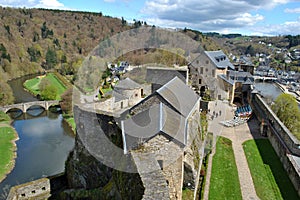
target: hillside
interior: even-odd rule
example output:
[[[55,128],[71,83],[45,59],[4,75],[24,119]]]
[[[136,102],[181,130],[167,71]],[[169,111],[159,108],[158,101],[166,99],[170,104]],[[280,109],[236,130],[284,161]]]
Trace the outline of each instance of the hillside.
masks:
[[[102,15],[102,13],[96,13],[73,11],[17,8],[0,7],[0,100],[1,104],[13,103],[12,93],[7,81],[24,75],[36,73],[51,69],[55,69],[63,75],[71,75],[71,79],[76,74],[84,59],[99,43],[116,34],[123,31],[142,26],[148,26],[146,22],[136,21],[129,26],[125,20]],[[185,61],[178,61],[176,56],[165,55],[155,51],[147,51],[146,58],[135,52],[132,52],[122,58],[127,60],[130,64],[141,64],[153,58],[157,61],[157,56],[160,56],[160,60],[165,63],[164,58],[168,58],[165,64],[171,66],[175,63],[185,64]],[[182,32],[195,40],[200,42],[204,50],[215,50],[220,49],[216,43],[206,36],[203,36],[201,32],[186,29],[180,32]]]
[[[27,74],[36,73],[45,69],[58,68],[62,74],[72,74],[76,72],[85,56],[101,41],[107,37],[130,28],[120,19],[104,16],[100,13],[77,12],[53,10],[33,9],[23,9],[6,8],[0,7],[0,72],[0,99],[2,104],[12,101],[10,89],[6,82],[7,80]]]

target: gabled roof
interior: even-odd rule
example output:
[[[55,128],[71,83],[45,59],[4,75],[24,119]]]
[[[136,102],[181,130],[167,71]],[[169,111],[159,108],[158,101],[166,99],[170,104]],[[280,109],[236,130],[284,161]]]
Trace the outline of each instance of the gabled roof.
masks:
[[[234,67],[227,57],[223,52],[222,50],[217,50],[219,51],[204,51],[208,58],[214,63],[217,68],[222,69],[231,68],[229,69],[234,69]]]
[[[194,92],[191,88],[190,88],[177,77],[174,77],[174,78],[162,87],[155,92],[158,94],[171,105],[182,115],[187,118],[189,114],[197,102],[199,98]]]
[[[162,134],[177,141],[179,143],[185,145],[185,124],[186,118],[182,116],[178,113],[174,111],[167,106],[162,103],[151,106],[148,110],[147,110],[140,113],[124,121],[122,126],[123,126],[122,130],[124,131],[126,149],[129,150],[136,148],[141,144],[149,140],[159,134]]]
[[[114,87],[117,89],[128,89],[126,90],[134,89],[138,89],[142,87],[139,84],[127,77],[126,79],[122,80],[120,80],[118,84]]]

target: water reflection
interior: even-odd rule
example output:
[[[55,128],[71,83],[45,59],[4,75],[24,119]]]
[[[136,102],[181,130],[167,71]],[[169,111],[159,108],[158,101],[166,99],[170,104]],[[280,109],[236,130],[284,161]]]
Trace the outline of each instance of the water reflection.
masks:
[[[67,157],[74,145],[74,137],[71,130],[64,121],[61,114],[42,110],[44,109],[35,109],[30,110],[31,114],[27,113],[28,114],[9,113],[15,115],[13,125],[18,133],[20,139],[16,142],[17,146],[17,157],[15,167],[11,173],[7,177],[4,181],[0,183],[0,199],[4,197],[11,186],[34,180],[39,178],[56,174],[64,171],[64,164]],[[33,115],[39,116],[37,118]]]

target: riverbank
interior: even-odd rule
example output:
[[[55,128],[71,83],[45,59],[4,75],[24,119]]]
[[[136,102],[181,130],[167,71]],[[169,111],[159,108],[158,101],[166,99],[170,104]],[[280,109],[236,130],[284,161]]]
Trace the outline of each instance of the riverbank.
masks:
[[[68,125],[71,129],[75,137],[76,133],[76,126],[75,121],[73,115],[68,116],[70,115],[63,115],[63,119]]]
[[[17,133],[15,129],[10,125],[11,121],[7,114],[6,114],[2,112],[0,114],[0,156],[1,154],[0,161],[0,183],[5,179],[8,174],[12,171],[15,166],[15,160],[17,156],[17,149],[16,142],[19,138]]]

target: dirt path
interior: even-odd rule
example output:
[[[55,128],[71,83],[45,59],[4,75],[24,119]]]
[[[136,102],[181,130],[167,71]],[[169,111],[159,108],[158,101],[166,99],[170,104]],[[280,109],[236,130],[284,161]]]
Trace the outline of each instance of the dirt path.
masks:
[[[233,110],[228,104],[219,101],[217,104],[210,105],[211,114],[214,114],[211,112],[219,113],[220,109],[223,116],[214,117],[210,122],[208,129],[209,132],[213,132],[216,136],[220,135],[229,139],[232,141],[232,145],[236,162],[241,189],[243,199],[248,200],[255,199],[259,199],[256,194],[251,174],[248,165],[244,151],[242,145],[245,141],[258,138],[261,138],[259,131],[259,126],[257,120],[255,119],[250,120],[248,124],[247,123],[236,127],[224,127],[218,122],[228,120],[233,118]],[[204,194],[204,199],[207,200],[209,196],[209,187],[211,174],[212,158],[214,154],[214,149],[210,156],[208,166],[207,175]],[[251,131],[249,130],[251,126]]]

